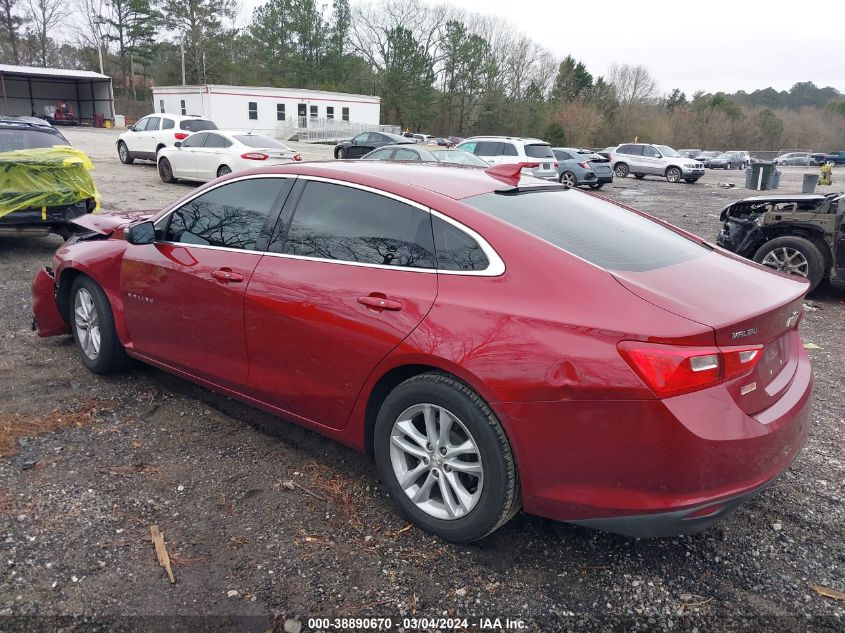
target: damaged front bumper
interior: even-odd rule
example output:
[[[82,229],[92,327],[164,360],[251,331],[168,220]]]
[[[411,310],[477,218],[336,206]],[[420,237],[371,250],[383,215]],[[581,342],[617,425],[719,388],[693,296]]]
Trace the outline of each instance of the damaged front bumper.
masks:
[[[32,327],[37,333],[39,337],[47,337],[70,333],[69,325],[63,317],[59,309],[56,298],[56,287],[54,271],[49,267],[44,267],[38,273],[33,281],[31,291],[33,318]]]

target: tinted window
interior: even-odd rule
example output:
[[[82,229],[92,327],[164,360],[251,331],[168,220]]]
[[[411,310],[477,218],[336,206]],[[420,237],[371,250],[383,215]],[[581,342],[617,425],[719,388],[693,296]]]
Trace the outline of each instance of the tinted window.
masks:
[[[478,153],[474,150],[476,150],[477,143],[473,141],[472,142],[468,142],[460,145],[459,148],[467,152],[474,153]]]
[[[466,151],[460,150],[433,150],[431,153],[435,159],[441,162],[452,164],[468,165],[482,167],[488,167],[488,164],[482,159]]]
[[[262,179],[250,179],[221,186],[188,202],[172,214],[165,236],[165,241],[243,249],[254,249],[256,240],[281,191],[288,191],[292,185],[291,179],[266,178]]]
[[[498,142],[492,142],[482,141],[477,144],[476,155],[494,157],[500,155],[502,150],[501,147],[502,144]]]
[[[175,123],[172,119],[162,118],[162,128],[163,130],[172,129],[175,127]]]
[[[208,134],[203,132],[204,133],[200,133],[194,134],[190,136],[182,142],[182,147],[202,147],[205,141]]]
[[[469,198],[465,202],[592,263],[610,270],[631,271],[646,271],[679,263],[704,255],[708,250],[675,232],[642,216],[598,199],[564,190],[554,191],[540,191],[517,195],[485,194]]]
[[[490,263],[478,244],[470,237],[453,225],[438,217],[432,215],[432,221],[438,269],[461,271],[478,271],[486,269]]]
[[[554,154],[557,159],[561,161],[572,160],[573,158],[569,153],[561,150],[554,150]]]
[[[424,268],[435,268],[435,260],[430,218],[428,213],[390,198],[340,185],[309,181],[299,202],[288,231],[284,252],[297,255],[363,263]]]
[[[394,160],[400,160],[417,161],[421,160],[419,153],[413,150],[402,148],[397,149],[393,157]]]
[[[182,130],[194,132],[205,130],[215,130],[219,128],[212,121],[201,119],[187,119],[181,121],[179,125]]]
[[[651,146],[643,146],[643,155],[646,157],[657,158],[659,154],[657,150]]]
[[[365,144],[369,141],[371,134],[369,133],[363,133],[353,138],[352,142],[356,144]]]
[[[554,154],[550,146],[546,144],[531,144],[525,146],[526,155],[531,158],[545,158],[554,159]]]
[[[285,149],[289,149],[287,146],[272,138],[260,135],[235,135],[234,138],[243,144],[255,148],[264,148]]]
[[[203,147],[208,148],[225,148],[231,146],[232,142],[225,138],[217,134],[207,133],[205,143],[204,141]]]
[[[515,146],[511,143],[501,143],[501,155],[515,157],[519,155]],[[545,147],[549,147],[549,153],[551,147],[547,146]],[[526,150],[528,150],[528,146],[526,146]]]
[[[57,145],[69,145],[65,139],[49,129],[42,130],[34,129],[30,129],[0,128],[0,151],[4,152],[9,151],[51,147]]]
[[[154,131],[158,130],[160,121],[160,117],[149,117],[147,127],[146,125],[145,131]]]

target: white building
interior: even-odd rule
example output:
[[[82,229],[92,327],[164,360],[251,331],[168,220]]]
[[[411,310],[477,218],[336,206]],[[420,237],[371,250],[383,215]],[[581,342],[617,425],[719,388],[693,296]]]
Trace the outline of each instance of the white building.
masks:
[[[296,136],[305,141],[332,141],[348,137],[362,131],[398,131],[398,127],[380,126],[380,97],[303,89],[214,85],[194,86],[166,86],[153,88],[154,110],[164,113],[203,116],[212,120],[222,129],[250,130],[285,140]]]

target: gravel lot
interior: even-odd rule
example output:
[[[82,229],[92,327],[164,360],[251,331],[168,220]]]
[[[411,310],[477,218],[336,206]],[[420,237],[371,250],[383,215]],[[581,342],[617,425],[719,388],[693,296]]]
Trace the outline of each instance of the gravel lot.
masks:
[[[69,338],[38,339],[30,330],[29,282],[61,241],[53,236],[41,239],[0,239],[0,600],[0,629],[48,630],[48,621],[8,616],[115,616],[111,630],[173,626],[173,619],[134,619],[121,616],[217,616],[206,620],[180,620],[173,630],[296,630],[297,621],[308,631],[308,617],[390,616],[396,631],[403,617],[468,617],[467,630],[481,630],[480,617],[520,619],[528,631],[597,630],[599,624],[621,630],[768,628],[783,630],[844,630],[845,602],[818,594],[816,584],[845,592],[845,493],[843,487],[845,404],[842,393],[845,352],[845,290],[823,286],[811,298],[802,330],[816,370],[814,425],[804,452],[776,484],[736,512],[720,527],[692,537],[640,541],[521,515],[481,544],[452,547],[406,525],[393,510],[368,459],[321,437],[149,367],[139,367],[122,375],[99,377],[84,371]],[[745,195],[741,172],[710,172],[696,185],[671,185],[661,179],[623,179],[604,192],[712,240],[719,230],[718,213],[729,201]],[[104,209],[154,209],[189,191],[190,185],[162,185],[153,164],[120,165],[114,147],[116,130],[67,130],[69,141],[93,157]],[[149,532],[153,523],[164,533],[177,582],[173,586],[157,563]],[[796,191],[805,168],[785,168],[781,191]],[[331,148],[300,145],[305,158],[329,158]],[[68,630],[83,630],[86,620],[72,620]],[[736,183],[734,191],[717,186],[721,182]]]

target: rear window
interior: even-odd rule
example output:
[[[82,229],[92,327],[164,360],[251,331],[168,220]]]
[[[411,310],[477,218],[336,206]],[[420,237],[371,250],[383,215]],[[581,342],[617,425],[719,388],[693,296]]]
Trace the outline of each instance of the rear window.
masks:
[[[706,248],[657,223],[637,214],[598,199],[569,190],[549,190],[515,194],[488,193],[465,199],[464,202],[594,264],[609,270],[641,272],[681,263],[704,255],[708,252]]]
[[[525,152],[528,157],[533,158],[547,158],[554,159],[555,157],[550,145],[544,144],[529,144],[525,146]]]
[[[46,148],[58,145],[70,145],[67,141],[56,133],[48,129],[43,130],[37,129],[15,128],[0,128],[0,152],[41,148]]]
[[[180,121],[180,129],[192,132],[196,132],[206,130],[214,130],[218,129],[216,125],[212,121],[200,119],[188,119]]]
[[[287,146],[272,138],[260,135],[235,135],[234,138],[244,145],[255,148],[289,149]]]

